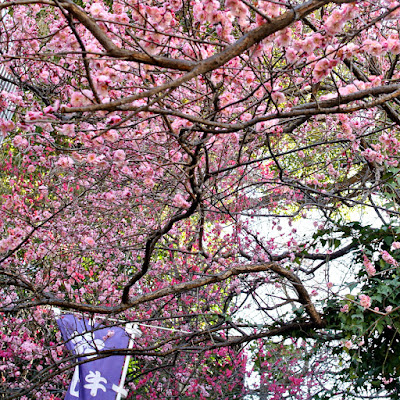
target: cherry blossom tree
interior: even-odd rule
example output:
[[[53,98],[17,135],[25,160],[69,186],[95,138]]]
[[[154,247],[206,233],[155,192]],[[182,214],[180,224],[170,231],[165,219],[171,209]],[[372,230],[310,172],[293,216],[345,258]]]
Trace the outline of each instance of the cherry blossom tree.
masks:
[[[299,399],[349,397],[366,388],[395,398],[400,371],[394,350],[398,344],[400,300],[398,296],[400,248],[398,173],[400,113],[399,26],[400,2],[380,1],[164,0],[17,0],[1,2],[0,62],[3,69],[0,128],[2,133],[0,227],[1,395],[8,399],[62,399],[78,360],[66,351],[54,317],[54,308],[98,319],[108,326],[139,322],[143,333],[132,348],[118,351],[133,356],[127,377],[131,399],[187,399],[282,398]],[[379,226],[352,220],[355,211],[370,215]],[[249,368],[259,376],[259,387],[246,383]],[[385,355],[373,360],[383,336],[385,340]]]

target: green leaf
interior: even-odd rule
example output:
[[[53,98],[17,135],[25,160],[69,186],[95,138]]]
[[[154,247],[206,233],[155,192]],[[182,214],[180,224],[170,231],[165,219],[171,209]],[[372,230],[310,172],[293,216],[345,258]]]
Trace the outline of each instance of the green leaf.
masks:
[[[384,239],[385,243],[389,246],[391,246],[391,245],[393,241],[393,237],[391,236],[386,236]]]
[[[384,321],[379,321],[376,326],[376,329],[380,335],[382,333],[385,326],[383,322]]]
[[[372,296],[371,295],[371,299],[376,301],[380,303],[381,301],[382,303],[383,296],[380,294],[376,294]]]
[[[359,282],[352,282],[347,285],[350,291],[351,291],[359,285]],[[346,296],[346,297],[350,299],[350,296]],[[354,298],[354,296],[352,296],[352,301]]]
[[[400,332],[400,321],[396,320],[398,321],[393,321],[393,326],[396,328],[397,332]]]

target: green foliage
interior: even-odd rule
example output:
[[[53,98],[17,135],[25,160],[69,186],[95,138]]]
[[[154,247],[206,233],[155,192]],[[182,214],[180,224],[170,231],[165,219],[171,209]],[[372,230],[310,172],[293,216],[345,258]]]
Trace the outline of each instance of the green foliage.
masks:
[[[351,381],[356,392],[362,392],[368,386],[370,390],[380,390],[385,389],[393,399],[398,398],[396,392],[400,375],[400,270],[399,266],[400,258],[400,250],[391,249],[393,242],[398,240],[399,228],[393,224],[375,228],[364,226],[357,222],[352,222],[340,228],[333,235],[341,239],[348,238],[357,246],[352,255],[352,260],[356,281],[348,283],[347,288],[348,292],[355,292],[346,294],[340,302],[333,300],[325,305],[324,314],[329,328],[333,329],[342,339],[343,347],[335,349],[343,361],[343,367],[339,373],[343,380]],[[338,239],[327,239],[327,231],[320,231],[314,238],[325,246],[335,248],[335,243]],[[363,307],[360,303],[360,294],[367,296],[371,299],[371,307]],[[369,260],[376,270],[375,274],[369,275],[363,263]],[[388,252],[393,258],[385,261],[382,255]]]

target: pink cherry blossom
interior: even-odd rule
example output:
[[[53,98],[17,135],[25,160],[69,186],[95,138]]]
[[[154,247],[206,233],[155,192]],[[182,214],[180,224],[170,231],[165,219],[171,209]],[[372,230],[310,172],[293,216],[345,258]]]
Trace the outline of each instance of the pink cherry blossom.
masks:
[[[273,91],[271,94],[271,96],[274,102],[279,105],[280,104],[284,103],[286,98],[285,97],[284,93],[283,93],[279,91]]]
[[[113,329],[134,320],[141,323],[142,337],[134,339],[135,360],[127,384],[131,397],[155,400],[166,398],[205,399],[245,398],[264,391],[271,400],[323,397],[331,381],[325,346],[313,348],[313,338],[292,340],[293,326],[304,325],[304,335],[333,328],[325,313],[328,304],[337,304],[343,325],[333,327],[345,339],[340,347],[354,351],[363,346],[357,357],[368,355],[371,334],[380,339],[373,321],[398,312],[398,305],[374,295],[374,308],[370,286],[396,273],[398,242],[393,242],[392,252],[380,252],[388,246],[379,234],[369,243],[356,239],[357,226],[344,219],[339,227],[335,216],[348,215],[354,207],[371,209],[372,200],[385,221],[397,207],[384,199],[395,194],[400,148],[396,112],[400,75],[396,57],[400,52],[397,14],[395,1],[369,2],[292,2],[267,1],[215,0],[65,1],[58,8],[47,1],[2,2],[1,55],[3,85],[0,91],[1,170],[0,223],[1,280],[0,295],[0,367],[5,396],[59,400],[65,396],[76,361],[66,349],[51,306],[55,304],[82,317],[93,316],[107,327],[102,339],[111,341]],[[363,309],[371,324],[358,324],[350,338],[351,316]],[[354,299],[348,291],[355,279],[364,292]],[[356,381],[337,382],[339,392],[355,389]],[[361,271],[348,260],[364,256]],[[370,382],[382,380],[381,370],[366,383],[374,396]],[[387,263],[388,271],[375,272],[378,261]],[[396,241],[398,225],[394,217],[390,231]],[[303,368],[305,353],[310,354],[308,370]],[[256,375],[249,388],[246,372]],[[324,276],[334,280],[321,285]]]
[[[400,249],[400,242],[395,241],[395,242],[392,243],[391,249],[394,250]]]
[[[392,37],[387,40],[387,47],[390,52],[396,55],[400,54],[400,41],[398,37]]]
[[[71,168],[73,166],[74,162],[72,158],[68,156],[61,156],[56,163],[56,165],[62,168],[67,169]]]
[[[125,151],[121,149],[115,151],[113,157],[115,161],[119,162],[123,162],[125,160],[126,156]]]
[[[364,255],[363,258],[363,263],[367,272],[369,276],[374,276],[376,274],[376,270],[374,266],[370,260]]]
[[[369,39],[366,39],[363,43],[369,53],[374,56],[378,56],[381,55],[384,50],[383,46],[377,41]]]
[[[397,265],[397,261],[386,251],[382,251],[381,254],[383,260],[387,263],[391,265]]]
[[[340,308],[340,311],[346,313],[349,311],[349,306],[350,305],[346,304],[344,306]]]
[[[81,92],[74,92],[71,96],[71,105],[74,107],[78,107],[87,105],[91,103],[90,98],[91,98],[91,94],[89,91],[85,90]]]
[[[365,309],[370,307],[371,305],[371,299],[368,295],[362,294],[360,296],[359,294],[360,304],[361,306],[365,308]]]
[[[90,10],[91,14],[95,17],[99,18],[107,16],[106,15],[106,13],[103,7],[100,3],[95,3],[91,5]]]
[[[97,155],[93,153],[89,153],[87,156],[87,161],[90,163],[94,163],[96,161],[97,157]]]
[[[15,127],[15,125],[13,121],[3,120],[5,119],[0,118],[0,130],[2,133],[4,135],[9,132],[13,130]]]
[[[95,246],[96,244],[95,240],[90,236],[85,236],[83,239],[86,244],[91,247]]]
[[[108,131],[107,131],[103,134],[103,138],[107,141],[112,142],[110,143],[114,143],[119,139],[119,135],[117,131],[117,130],[112,129]]]
[[[348,340],[344,342],[344,345],[347,349],[351,349],[353,346],[353,344],[351,340]]]
[[[182,194],[177,193],[174,197],[173,203],[174,201],[174,205],[180,208],[188,208],[190,207],[190,203],[186,201]]]
[[[328,33],[329,33],[333,35],[341,30],[345,22],[342,12],[336,9],[333,12],[329,17],[326,22],[325,27]]]
[[[371,162],[375,162],[381,165],[383,162],[385,157],[384,156],[384,155],[377,151],[371,150],[373,149],[368,148],[361,153],[367,160]]]
[[[316,81],[320,81],[330,73],[331,69],[330,61],[326,59],[321,59],[323,60],[318,61],[315,66],[313,70],[313,76],[315,80]]]
[[[75,133],[75,125],[73,124],[65,124],[61,126],[60,132],[63,134],[70,137],[73,137]]]

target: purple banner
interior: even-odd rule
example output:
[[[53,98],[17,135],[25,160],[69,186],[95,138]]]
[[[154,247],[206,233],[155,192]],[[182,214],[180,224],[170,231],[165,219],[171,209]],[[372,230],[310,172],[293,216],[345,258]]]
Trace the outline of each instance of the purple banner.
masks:
[[[76,367],[71,383],[66,396],[64,400],[91,400],[95,399],[100,400],[115,400],[119,392],[122,398],[126,397],[127,393],[123,386],[123,382],[120,382],[125,356],[111,356],[100,359],[95,359],[104,350],[128,348],[130,338],[123,328],[116,327],[104,328],[100,325],[86,319],[80,319],[71,314],[61,316],[56,320],[66,343],[66,347],[73,353],[79,356],[78,360],[81,361],[93,359],[93,360],[80,365]],[[98,354],[86,355],[94,352]]]

